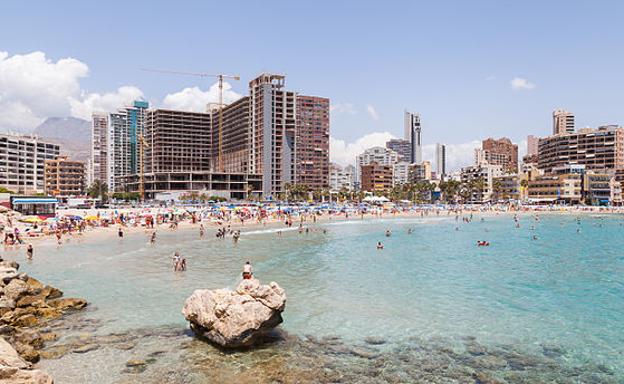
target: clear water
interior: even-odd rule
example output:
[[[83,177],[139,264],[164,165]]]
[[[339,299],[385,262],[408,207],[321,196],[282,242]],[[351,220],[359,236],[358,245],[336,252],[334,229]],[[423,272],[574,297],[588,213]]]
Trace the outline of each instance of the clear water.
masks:
[[[180,311],[185,298],[198,288],[235,287],[244,261],[251,260],[259,280],[277,282],[287,291],[288,299],[282,328],[292,335],[334,336],[354,346],[370,335],[388,341],[379,349],[393,353],[392,347],[409,340],[443,340],[450,345],[470,337],[486,347],[506,346],[528,354],[542,354],[545,344],[563,352],[556,362],[568,367],[600,365],[616,383],[624,378],[624,218],[616,216],[595,217],[584,216],[579,226],[574,216],[542,215],[539,222],[527,215],[520,217],[521,228],[515,228],[512,216],[486,216],[467,225],[446,216],[424,218],[329,222],[313,225],[309,235],[285,230],[280,238],[272,228],[248,228],[236,246],[230,239],[216,240],[212,228],[202,241],[196,229],[172,231],[159,230],[156,246],[149,245],[146,233],[129,234],[122,240],[113,235],[86,241],[74,239],[60,248],[53,244],[37,245],[34,262],[26,263],[21,253],[13,252],[26,272],[65,291],[66,295],[87,298],[94,308],[87,315],[104,321],[96,332],[101,335],[164,326],[181,330],[187,328]],[[112,383],[131,374],[110,375],[107,366],[87,363],[95,359],[73,354],[43,363],[61,383],[110,377]],[[142,350],[108,353],[105,348],[92,354],[108,361],[108,365],[119,365]],[[188,272],[172,273],[171,257],[176,249],[187,258]],[[194,344],[195,357],[216,353],[211,346]],[[70,368],[73,364],[91,371],[91,376],[77,378]],[[489,240],[490,247],[476,247],[476,240]],[[377,240],[384,242],[385,250],[376,250]],[[159,343],[146,337],[145,346]],[[385,229],[392,229],[392,237],[384,237]],[[192,338],[180,335],[178,343]]]

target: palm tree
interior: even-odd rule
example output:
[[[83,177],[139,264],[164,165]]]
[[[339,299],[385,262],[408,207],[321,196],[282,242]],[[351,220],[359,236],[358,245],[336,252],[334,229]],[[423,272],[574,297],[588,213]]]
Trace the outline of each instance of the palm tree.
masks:
[[[492,200],[497,201],[498,201],[500,197],[500,193],[502,192],[502,183],[500,179],[496,178],[495,178],[492,183],[493,195]]]
[[[88,187],[87,195],[93,198],[100,198],[101,202],[106,202],[108,198],[108,185],[101,180],[97,179]]]

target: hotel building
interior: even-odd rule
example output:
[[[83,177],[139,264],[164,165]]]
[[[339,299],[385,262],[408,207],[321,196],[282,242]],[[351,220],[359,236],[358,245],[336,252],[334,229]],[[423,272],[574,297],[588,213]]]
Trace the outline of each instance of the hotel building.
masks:
[[[59,156],[55,159],[49,159],[45,161],[45,192],[50,195],[67,197],[72,196],[79,196],[85,194],[85,163],[81,161],[75,161],[69,160],[67,156]]]
[[[0,134],[0,186],[10,190],[16,193],[27,194],[44,193],[45,189],[45,160],[54,159],[59,155],[60,149],[59,145],[48,141],[42,140],[35,136],[19,136],[7,134]]]
[[[549,174],[555,168],[567,165],[584,165],[587,170],[615,170],[624,168],[624,128],[613,126],[604,126],[597,129],[582,129],[578,132],[566,133],[540,138],[538,148],[538,168]]]
[[[391,165],[380,164],[375,162],[361,166],[362,176],[361,189],[365,191],[374,192],[383,192],[392,188],[393,184],[393,170]]]

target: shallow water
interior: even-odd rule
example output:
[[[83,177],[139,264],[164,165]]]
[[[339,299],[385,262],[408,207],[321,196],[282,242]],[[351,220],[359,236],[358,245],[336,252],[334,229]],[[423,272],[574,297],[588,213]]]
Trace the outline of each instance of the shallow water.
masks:
[[[163,382],[203,382],[209,378],[272,382],[281,376],[295,381],[346,382],[408,382],[421,380],[439,382],[475,382],[475,374],[481,371],[506,382],[540,381],[569,382],[624,382],[624,218],[616,216],[584,217],[578,226],[575,216],[543,215],[538,223],[528,215],[521,217],[521,228],[516,229],[510,216],[488,217],[465,225],[448,216],[419,219],[386,219],[316,224],[308,235],[286,230],[280,237],[270,228],[249,228],[236,246],[230,239],[216,241],[213,228],[202,241],[196,230],[158,231],[157,245],[149,245],[146,234],[132,234],[123,239],[112,237],[86,241],[74,239],[62,246],[38,245],[33,263],[25,263],[22,253],[15,254],[26,272],[65,291],[67,296],[87,297],[93,308],[79,316],[99,320],[98,328],[85,328],[102,337],[113,332],[134,335],[135,348],[123,351],[103,342],[99,350],[83,354],[71,354],[41,363],[60,382]],[[186,334],[186,324],[180,312],[184,300],[197,288],[235,287],[244,261],[251,260],[257,277],[266,282],[276,280],[289,294],[282,329],[290,335],[281,343],[253,352],[224,354]],[[129,372],[124,363],[132,356],[144,358],[154,351],[163,352],[142,372]],[[171,256],[178,249],[187,258],[188,272],[172,273]],[[63,332],[68,339],[86,330],[78,327]],[[490,247],[475,247],[476,240],[489,240]],[[383,340],[381,345],[366,344],[366,337]],[[383,241],[385,250],[375,250],[376,241]],[[385,229],[392,229],[392,237],[384,237]],[[315,372],[309,378],[301,372]]]

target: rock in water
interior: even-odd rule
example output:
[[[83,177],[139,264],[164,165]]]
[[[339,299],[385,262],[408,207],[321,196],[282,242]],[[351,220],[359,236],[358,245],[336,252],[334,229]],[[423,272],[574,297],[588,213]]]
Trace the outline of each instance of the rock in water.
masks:
[[[285,307],[286,295],[283,289],[276,283],[272,282],[268,285],[261,285],[257,279],[242,280],[234,292],[228,289],[206,290],[197,290],[186,300],[182,313],[189,322],[192,330],[198,335],[222,347],[231,348],[249,347],[254,345],[275,327],[283,321],[281,314]]]

